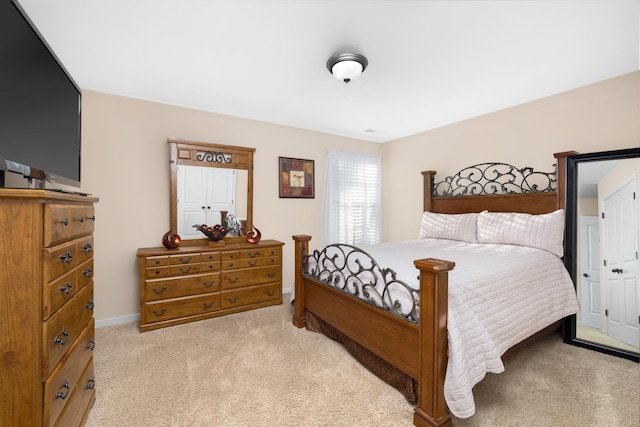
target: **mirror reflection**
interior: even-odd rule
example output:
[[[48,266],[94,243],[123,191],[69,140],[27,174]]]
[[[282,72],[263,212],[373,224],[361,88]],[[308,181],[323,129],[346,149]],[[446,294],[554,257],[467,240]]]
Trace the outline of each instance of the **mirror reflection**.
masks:
[[[201,239],[204,235],[192,226],[201,224],[214,225],[223,225],[229,229],[228,236],[238,236],[246,225],[247,213],[247,206],[246,199],[248,184],[248,171],[242,170],[184,165],[178,165],[177,170],[177,213],[178,217],[177,232],[183,239]]]
[[[575,192],[575,230],[576,234],[574,255],[576,285],[581,308],[576,319],[575,337],[579,339],[630,352],[636,353],[640,352],[640,262],[638,258],[639,229],[638,225],[640,158],[582,161],[576,164],[577,178]]]

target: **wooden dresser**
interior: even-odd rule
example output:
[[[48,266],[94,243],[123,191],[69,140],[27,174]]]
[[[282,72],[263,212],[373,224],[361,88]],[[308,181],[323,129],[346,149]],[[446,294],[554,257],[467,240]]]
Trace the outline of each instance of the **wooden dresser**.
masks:
[[[218,247],[204,246],[185,246],[170,250],[163,247],[149,248],[138,249],[140,295],[140,332],[272,305],[282,304],[282,242],[271,240],[263,240],[256,244],[246,242],[228,243]]]
[[[82,425],[95,399],[92,352],[94,347],[93,291],[94,209],[95,198],[43,190],[13,189],[0,189],[0,309],[0,426],[78,426]]]

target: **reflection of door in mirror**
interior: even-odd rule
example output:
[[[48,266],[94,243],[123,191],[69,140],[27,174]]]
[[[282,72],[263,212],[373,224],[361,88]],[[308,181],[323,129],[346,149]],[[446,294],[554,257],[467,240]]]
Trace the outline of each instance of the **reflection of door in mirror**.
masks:
[[[232,169],[209,168],[182,165],[177,167],[178,234],[184,239],[197,239],[202,238],[202,233],[192,226],[204,224],[211,225],[222,224],[223,220],[222,211],[235,216],[236,184],[236,171]]]
[[[638,248],[638,199],[636,195],[640,193],[636,176],[640,171],[640,159],[624,159],[578,164],[578,187],[577,216],[579,220],[576,246],[578,263],[576,278],[581,304],[576,333],[578,338],[638,353],[640,341],[640,290]]]

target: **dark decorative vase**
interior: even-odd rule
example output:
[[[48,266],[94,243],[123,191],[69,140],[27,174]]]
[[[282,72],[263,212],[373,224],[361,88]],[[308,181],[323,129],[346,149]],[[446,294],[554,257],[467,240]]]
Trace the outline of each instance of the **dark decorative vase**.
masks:
[[[197,229],[207,236],[210,241],[216,242],[224,238],[228,231],[226,227],[220,225],[216,225],[212,227],[208,226],[205,224],[201,225],[197,224],[192,227]]]
[[[251,231],[246,234],[247,240],[250,243],[257,243],[260,241],[261,237],[261,232],[255,227],[252,228],[256,231]]]
[[[162,239],[162,244],[168,249],[173,249],[177,248],[180,244],[181,243],[181,239],[179,235],[175,234],[173,234],[171,230],[164,234],[164,235]]]

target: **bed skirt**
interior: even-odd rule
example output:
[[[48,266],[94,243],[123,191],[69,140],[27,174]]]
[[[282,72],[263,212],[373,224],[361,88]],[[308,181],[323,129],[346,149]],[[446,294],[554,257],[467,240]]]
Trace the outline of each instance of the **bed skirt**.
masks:
[[[329,338],[341,344],[349,353],[353,357],[368,370],[388,384],[400,391],[405,398],[413,405],[417,404],[418,394],[418,386],[417,381],[407,375],[338,330],[323,320],[314,315],[312,312],[306,311],[306,329],[310,331],[322,333]]]

